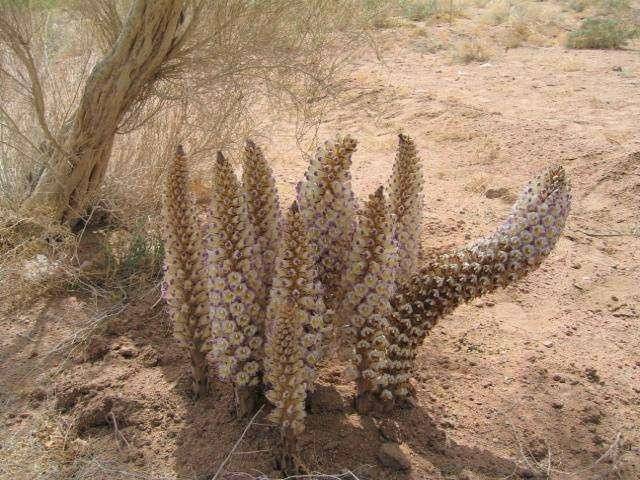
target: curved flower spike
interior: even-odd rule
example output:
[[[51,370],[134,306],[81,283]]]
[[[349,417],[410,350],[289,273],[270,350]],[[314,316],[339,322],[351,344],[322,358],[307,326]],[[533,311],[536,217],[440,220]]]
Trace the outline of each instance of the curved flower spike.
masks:
[[[538,267],[549,254],[561,236],[570,208],[570,187],[562,167],[557,167],[549,170],[527,186],[518,199],[506,221],[491,235],[453,253],[440,256],[431,261],[407,282],[400,286],[399,290],[392,300],[394,312],[391,318],[389,357],[385,373],[389,376],[389,386],[380,391],[381,398],[391,404],[394,398],[402,400],[413,393],[409,382],[413,371],[417,351],[426,336],[440,318],[454,310],[460,304],[504,286],[514,283]]]

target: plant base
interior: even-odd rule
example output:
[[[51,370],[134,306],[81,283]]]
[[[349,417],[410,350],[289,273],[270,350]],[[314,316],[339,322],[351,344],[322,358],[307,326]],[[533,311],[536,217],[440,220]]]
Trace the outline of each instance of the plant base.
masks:
[[[381,400],[379,396],[373,392],[369,391],[360,392],[356,395],[355,402],[355,407],[358,412],[363,415],[366,415],[384,412],[385,403]]]
[[[243,387],[236,387],[234,391],[235,395],[236,412],[237,418],[243,418],[248,416],[255,412],[258,402],[260,391],[259,387],[248,386]]]
[[[192,349],[190,352],[192,379],[192,389],[195,399],[207,396],[209,392],[209,384],[208,365],[204,354],[198,350]]]
[[[294,441],[283,439],[282,443],[279,449],[277,450],[275,460],[275,468],[280,471],[283,475],[288,476],[308,475],[310,471],[301,459]]]

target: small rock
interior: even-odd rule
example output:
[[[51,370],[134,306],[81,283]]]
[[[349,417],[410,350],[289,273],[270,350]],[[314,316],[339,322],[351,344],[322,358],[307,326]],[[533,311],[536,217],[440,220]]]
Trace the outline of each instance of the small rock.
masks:
[[[553,401],[552,404],[551,404],[554,409],[562,409],[563,407],[564,406],[562,402],[557,401]]]
[[[552,378],[555,381],[560,383],[564,383],[567,381],[559,374],[554,374]]]
[[[123,344],[118,351],[120,355],[124,358],[133,358],[137,356],[138,356],[138,350],[134,345],[130,344]]]
[[[406,448],[404,448],[399,444],[391,442],[387,442],[382,444],[377,454],[378,459],[382,465],[393,470],[397,470],[406,471],[411,469],[411,463]]]
[[[593,407],[589,406],[583,409],[584,416],[582,418],[582,423],[584,424],[599,425],[604,417],[604,413]]]
[[[458,476],[458,480],[480,480],[480,478],[478,475],[467,469],[465,469],[460,472]]]
[[[535,461],[540,461],[546,457],[548,453],[548,448],[546,444],[542,439],[533,437],[535,438],[530,439],[528,443],[528,449],[530,454]]]
[[[146,346],[140,351],[139,358],[143,365],[147,367],[154,367],[158,365],[160,361],[158,353],[151,345]]]
[[[601,379],[596,369],[592,367],[587,367],[585,370],[585,375],[588,380],[592,383],[600,383]]]
[[[616,302],[619,301],[618,297],[617,297],[614,295],[612,295],[611,298],[611,300]]]
[[[491,199],[501,198],[507,195],[508,195],[509,191],[507,188],[502,187],[500,188],[490,188],[486,190],[485,195],[486,198]]]
[[[573,263],[571,266],[571,268],[576,269],[580,269],[582,267],[580,263]]]
[[[543,346],[547,348],[550,348],[554,346],[554,342],[550,341],[545,341],[544,343],[543,341]]]

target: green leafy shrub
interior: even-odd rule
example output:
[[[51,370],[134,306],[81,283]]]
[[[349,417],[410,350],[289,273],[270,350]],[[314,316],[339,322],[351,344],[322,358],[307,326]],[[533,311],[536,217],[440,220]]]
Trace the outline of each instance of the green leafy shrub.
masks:
[[[399,5],[402,16],[414,21],[421,21],[434,15],[439,12],[439,5],[437,0],[400,0]]]
[[[619,20],[607,18],[586,18],[579,28],[570,34],[567,40],[567,47],[578,49],[614,49],[621,48],[630,40],[637,37],[640,33],[639,28],[630,26]]]

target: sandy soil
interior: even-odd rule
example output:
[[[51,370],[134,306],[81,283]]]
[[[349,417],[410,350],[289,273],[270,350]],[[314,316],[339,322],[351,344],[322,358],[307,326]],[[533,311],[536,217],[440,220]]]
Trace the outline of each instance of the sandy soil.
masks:
[[[640,477],[640,161],[640,63],[637,51],[569,51],[557,46],[498,50],[487,63],[452,64],[448,50],[431,51],[429,40],[409,27],[385,31],[379,40],[384,63],[370,55],[360,61],[351,78],[348,91],[320,129],[320,138],[348,132],[360,141],[354,167],[355,188],[362,197],[388,178],[399,130],[415,137],[424,161],[426,203],[423,242],[427,251],[451,248],[490,231],[506,213],[524,182],[551,164],[563,164],[573,180],[573,212],[557,249],[538,271],[519,284],[458,309],[436,328],[419,353],[418,408],[398,412],[386,420],[361,417],[351,407],[352,386],[340,378],[339,364],[324,368],[318,395],[311,401],[302,457],[313,470],[362,479],[482,479],[525,478],[634,480]],[[247,426],[233,417],[230,387],[216,383],[212,397],[195,403],[189,398],[185,357],[172,338],[166,315],[152,295],[96,318],[90,301],[74,297],[45,299],[28,311],[5,311],[0,320],[0,474],[0,478],[121,479],[211,479]],[[278,435],[261,414],[255,419],[218,478],[276,476],[269,451]],[[268,141],[262,142],[274,165],[283,197],[288,198],[305,168],[289,124],[274,124]],[[404,473],[381,465],[377,453],[383,439],[398,439],[413,468]],[[435,35],[450,36],[449,26],[434,26]]]

